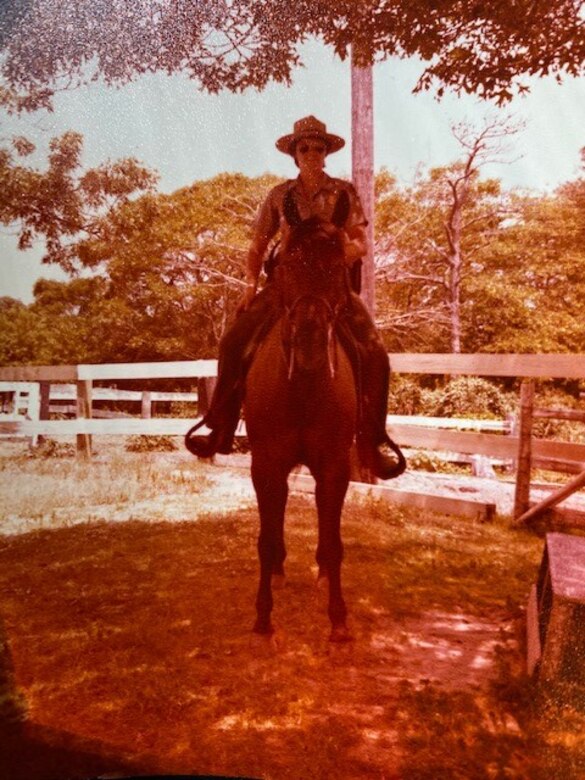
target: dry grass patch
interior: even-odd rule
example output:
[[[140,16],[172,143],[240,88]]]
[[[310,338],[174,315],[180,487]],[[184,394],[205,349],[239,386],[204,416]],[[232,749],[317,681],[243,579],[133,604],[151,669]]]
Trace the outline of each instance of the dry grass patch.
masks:
[[[71,457],[42,457],[20,452],[16,457],[0,456],[0,495],[2,499],[2,513],[0,517],[0,533],[18,533],[46,528],[54,529],[89,521],[139,518],[145,519],[149,502],[158,502],[153,509],[157,521],[166,510],[173,511],[168,502],[181,502],[179,510],[181,519],[190,518],[195,510],[193,499],[212,484],[206,473],[206,469],[193,459],[185,466],[182,459],[152,454],[133,454],[116,451],[108,459],[95,458],[90,464]]]

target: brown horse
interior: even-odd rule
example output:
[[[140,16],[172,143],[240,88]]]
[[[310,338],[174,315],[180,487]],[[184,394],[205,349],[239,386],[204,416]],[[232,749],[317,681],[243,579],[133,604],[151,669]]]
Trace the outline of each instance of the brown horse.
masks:
[[[301,221],[291,198],[285,205],[285,215],[291,231],[283,241],[274,283],[280,288],[285,312],[258,349],[247,376],[244,406],[247,430],[252,452],[252,478],[257,498],[261,525],[258,543],[260,571],[255,632],[262,634],[272,634],[272,575],[282,575],[285,557],[284,520],[288,492],[287,477],[297,464],[307,465],[316,482],[315,496],[318,513],[318,538],[317,559],[320,577],[327,577],[329,586],[328,614],[332,624],[331,641],[345,641],[350,638],[346,625],[346,607],[342,595],[340,574],[343,551],[340,530],[340,518],[350,476],[350,450],[356,432],[357,416],[357,396],[352,366],[336,332],[336,322],[342,313],[349,294],[340,227],[345,221],[348,203],[340,197],[331,224],[313,218]]]

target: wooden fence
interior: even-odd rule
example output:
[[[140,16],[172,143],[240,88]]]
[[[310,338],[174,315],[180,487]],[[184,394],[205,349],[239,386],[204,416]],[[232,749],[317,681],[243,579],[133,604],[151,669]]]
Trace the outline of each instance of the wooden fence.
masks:
[[[191,378],[194,382],[215,377],[217,368],[216,360],[65,366],[36,366],[0,367],[0,382],[24,382],[38,384],[40,403],[48,409],[50,385],[71,384],[75,386],[76,418],[68,420],[41,419],[49,414],[39,414],[40,419],[10,419],[0,417],[0,434],[29,436],[48,435],[76,435],[79,452],[89,456],[91,435],[110,434],[183,435],[196,418],[148,418],[145,413],[142,418],[97,419],[93,416],[94,402],[105,389],[92,386],[94,382],[135,379]],[[452,430],[453,426],[464,427],[466,423],[399,417],[389,417],[392,437],[403,447],[483,456],[519,462],[516,515],[528,509],[529,497],[530,467],[540,464],[577,472],[585,468],[585,445],[568,442],[534,439],[525,420],[534,418],[532,402],[524,397],[520,418],[524,423],[523,432],[510,432],[503,423],[494,431]],[[393,373],[454,376],[513,377],[523,380],[524,391],[535,378],[585,379],[585,355],[551,354],[396,354],[389,355]]]

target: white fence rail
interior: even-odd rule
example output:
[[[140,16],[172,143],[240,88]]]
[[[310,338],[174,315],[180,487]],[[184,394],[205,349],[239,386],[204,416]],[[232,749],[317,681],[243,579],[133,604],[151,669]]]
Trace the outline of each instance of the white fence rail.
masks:
[[[26,420],[22,415],[0,415],[0,434],[32,436],[76,434],[80,451],[88,453],[88,436],[102,434],[126,435],[139,433],[149,435],[160,434],[183,435],[196,418],[195,408],[192,419],[161,417],[148,419],[142,408],[143,418],[93,419],[94,403],[100,400],[138,400],[137,396],[123,398],[120,394],[140,392],[94,387],[92,382],[112,380],[190,378],[194,383],[215,377],[217,368],[216,360],[200,360],[154,363],[60,366],[36,366],[0,367],[0,383],[26,383],[31,402]],[[484,456],[512,461],[518,455],[518,440],[507,421],[494,421],[390,416],[388,422],[392,436],[401,446],[435,451]],[[585,378],[585,355],[391,354],[389,358],[394,373],[561,378]],[[560,462],[568,463],[570,468],[578,469],[585,461],[585,445],[566,442],[534,440],[533,458],[547,461],[549,468]],[[70,401],[73,387],[75,391],[76,418],[71,420],[39,419],[48,416],[48,404],[45,413],[37,413],[42,405],[43,391],[46,399],[59,392]],[[149,400],[180,400],[167,394],[149,391]],[[193,403],[195,393],[179,398]],[[24,398],[24,385],[14,389]],[[144,406],[145,393],[140,396]],[[6,385],[0,384],[0,393]]]

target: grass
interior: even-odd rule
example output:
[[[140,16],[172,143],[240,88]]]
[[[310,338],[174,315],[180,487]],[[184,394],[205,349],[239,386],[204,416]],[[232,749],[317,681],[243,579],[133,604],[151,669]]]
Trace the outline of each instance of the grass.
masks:
[[[324,595],[314,587],[316,534],[315,511],[310,497],[291,496],[287,525],[287,585],[275,594],[276,637],[269,643],[251,636],[257,575],[256,549],[257,513],[253,508],[194,516],[193,484],[205,487],[208,471],[194,461],[177,476],[176,460],[124,457],[86,467],[69,462],[3,464],[3,489],[24,490],[34,476],[36,501],[78,520],[91,520],[98,504],[105,519],[120,501],[136,519],[125,523],[89,522],[0,538],[0,649],[0,709],[6,722],[2,733],[19,763],[0,777],[46,780],[68,773],[72,778],[117,771],[215,774],[267,778],[352,778],[573,780],[585,776],[585,702],[578,691],[541,691],[523,674],[523,609],[542,553],[542,540],[503,522],[481,524],[458,518],[407,512],[373,500],[347,502],[344,513],[344,584],[354,642],[340,648],[329,644]],[[167,501],[183,502],[185,522],[164,522]],[[157,499],[161,515],[144,521],[142,506]],[[12,509],[23,513],[35,503],[24,496]]]
[[[2,499],[2,515],[0,519],[0,533],[8,532],[10,528],[33,530],[41,528],[56,528],[81,522],[106,518],[114,511],[132,510],[136,505],[151,501],[159,502],[165,497],[181,500],[187,518],[194,497],[210,483],[194,458],[187,465],[175,459],[154,453],[127,453],[117,447],[100,457],[99,451],[91,464],[74,458],[74,449],[67,458],[68,450],[62,445],[58,451],[66,456],[45,458],[43,449],[36,455],[20,450],[15,454],[0,455],[0,495]]]

